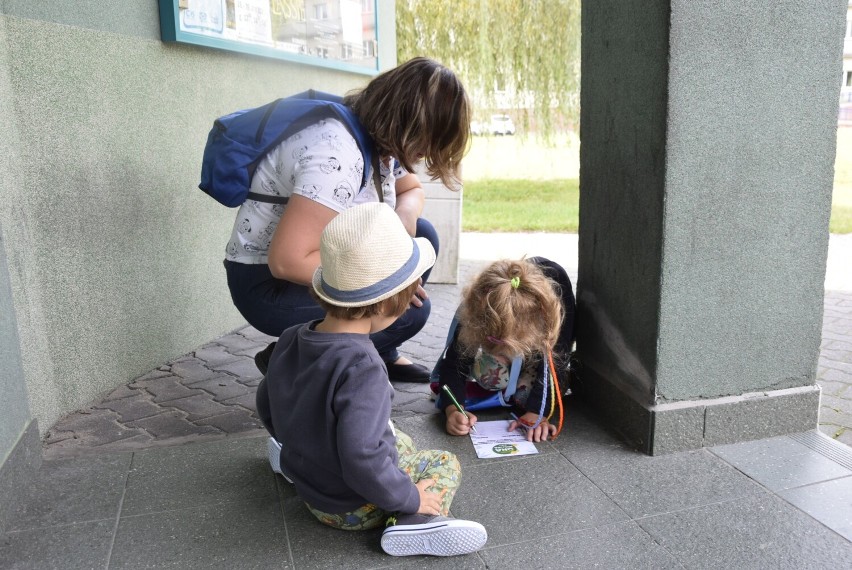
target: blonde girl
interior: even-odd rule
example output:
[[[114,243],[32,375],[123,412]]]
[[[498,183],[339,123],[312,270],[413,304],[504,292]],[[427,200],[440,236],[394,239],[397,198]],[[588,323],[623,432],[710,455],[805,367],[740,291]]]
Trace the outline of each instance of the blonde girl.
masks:
[[[446,349],[435,369],[438,394],[445,384],[460,403],[492,392],[504,390],[509,383],[513,359],[520,368],[516,390],[508,400],[515,418],[508,429],[525,428],[529,441],[543,441],[556,435],[561,428],[562,392],[567,386],[558,386],[557,363],[566,363],[574,340],[574,322],[575,302],[571,282],[564,269],[557,263],[542,257],[528,259],[496,261],[480,272],[464,290],[461,303],[456,314],[457,324]],[[478,419],[471,411],[463,414],[452,404],[442,407],[446,416],[446,431],[452,435],[466,435]],[[442,400],[441,405],[450,403]]]

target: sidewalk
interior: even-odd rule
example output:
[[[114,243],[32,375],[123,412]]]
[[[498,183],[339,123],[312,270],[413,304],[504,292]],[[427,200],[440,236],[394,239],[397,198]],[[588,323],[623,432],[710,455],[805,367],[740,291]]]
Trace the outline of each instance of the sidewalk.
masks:
[[[0,533],[0,568],[428,568],[774,568],[852,568],[852,450],[816,431],[651,458],[628,449],[579,402],[569,398],[565,431],[556,441],[538,445],[539,455],[495,460],[478,460],[468,439],[446,436],[424,385],[397,385],[394,420],[422,448],[445,448],[460,456],[465,479],[452,508],[454,516],[478,520],[489,530],[489,540],[482,552],[454,559],[392,558],[380,552],[377,533],[344,533],[317,524],[282,478],[271,475],[265,457],[265,438],[254,411],[254,390],[260,378],[251,357],[271,339],[247,327],[226,335],[123,386],[90,407],[66,417],[47,434],[43,466],[15,516]],[[823,333],[818,382],[824,388],[820,430],[852,444],[852,280],[844,277],[852,249],[852,236],[832,236]],[[491,235],[463,234],[461,283],[489,258],[527,254],[546,255],[562,263],[576,281],[576,235]],[[429,285],[434,310],[426,328],[404,347],[407,355],[428,365],[440,354],[461,285]]]

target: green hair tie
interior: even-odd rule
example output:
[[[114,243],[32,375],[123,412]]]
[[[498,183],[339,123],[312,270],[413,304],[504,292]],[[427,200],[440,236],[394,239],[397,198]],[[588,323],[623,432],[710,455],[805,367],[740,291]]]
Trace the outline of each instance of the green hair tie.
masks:
[[[513,289],[518,289],[520,285],[520,277],[516,276],[512,277],[510,282]]]

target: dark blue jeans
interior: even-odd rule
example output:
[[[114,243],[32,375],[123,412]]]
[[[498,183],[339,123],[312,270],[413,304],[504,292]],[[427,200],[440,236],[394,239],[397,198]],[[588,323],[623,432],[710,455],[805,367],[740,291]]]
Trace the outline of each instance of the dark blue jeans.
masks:
[[[324,313],[311,296],[308,287],[273,277],[267,264],[245,264],[224,260],[227,280],[233,302],[248,323],[261,332],[277,337],[286,329],[292,326],[323,318]],[[397,349],[401,344],[415,335],[423,328],[430,314],[431,306],[429,299],[424,299],[422,307],[409,306],[408,310],[387,329],[371,335],[372,340],[382,359],[387,363],[393,363],[399,356]],[[429,240],[437,253],[439,245],[437,233],[430,222],[422,218],[417,221],[416,237],[423,237]],[[430,271],[426,271],[422,277],[425,286]]]

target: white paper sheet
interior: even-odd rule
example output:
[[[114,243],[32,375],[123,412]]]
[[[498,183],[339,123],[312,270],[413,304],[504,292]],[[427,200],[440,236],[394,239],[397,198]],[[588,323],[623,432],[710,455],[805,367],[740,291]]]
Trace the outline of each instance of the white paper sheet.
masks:
[[[537,455],[538,451],[533,443],[526,440],[524,434],[517,430],[511,432],[507,431],[510,422],[502,419],[497,421],[485,421],[475,423],[476,433],[470,431],[470,437],[479,458],[491,458],[533,454]]]

